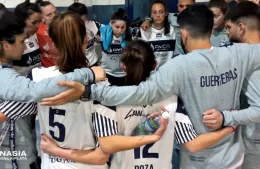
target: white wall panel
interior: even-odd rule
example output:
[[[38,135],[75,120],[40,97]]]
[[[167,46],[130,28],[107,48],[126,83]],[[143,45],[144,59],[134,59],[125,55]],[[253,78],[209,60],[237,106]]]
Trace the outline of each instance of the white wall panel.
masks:
[[[79,2],[81,2],[87,5],[87,6],[98,5],[120,5],[125,4],[125,0],[79,0]],[[0,3],[2,3],[8,8],[15,8],[17,4],[24,2],[24,0],[0,0]],[[68,6],[74,2],[74,0],[48,0],[50,1],[58,7],[64,7]],[[35,2],[35,0],[31,0],[31,2]]]

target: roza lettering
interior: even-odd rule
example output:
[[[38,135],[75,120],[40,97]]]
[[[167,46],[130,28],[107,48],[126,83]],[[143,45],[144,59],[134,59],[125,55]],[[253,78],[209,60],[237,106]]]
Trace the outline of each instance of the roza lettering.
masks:
[[[134,169],[154,169],[153,164],[146,164],[144,165],[135,165]]]

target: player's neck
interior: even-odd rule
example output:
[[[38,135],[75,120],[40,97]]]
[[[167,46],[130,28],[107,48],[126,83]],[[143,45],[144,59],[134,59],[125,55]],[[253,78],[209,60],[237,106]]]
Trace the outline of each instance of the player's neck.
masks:
[[[9,60],[8,59],[4,57],[0,57],[0,64],[8,64],[9,62]]]
[[[257,31],[251,31],[249,32],[248,32],[246,36],[244,37],[246,37],[245,40],[242,41],[245,43],[252,44],[256,44],[260,43],[260,33]]]
[[[190,40],[189,45],[187,47],[188,52],[192,52],[193,50],[204,49],[210,49],[212,46],[209,39],[192,39],[194,40]]]
[[[158,24],[154,23],[152,26],[153,28],[157,30],[161,30],[164,26],[164,24]]]

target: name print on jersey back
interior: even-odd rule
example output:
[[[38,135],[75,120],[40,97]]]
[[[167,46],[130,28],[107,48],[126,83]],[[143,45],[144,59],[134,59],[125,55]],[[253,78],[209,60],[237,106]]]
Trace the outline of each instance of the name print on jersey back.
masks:
[[[201,76],[200,79],[200,86],[203,87],[208,87],[219,86],[227,83],[231,81],[231,80],[235,80],[237,77],[237,69],[235,68],[232,70],[230,70],[226,72],[222,73],[219,75],[215,75]]]

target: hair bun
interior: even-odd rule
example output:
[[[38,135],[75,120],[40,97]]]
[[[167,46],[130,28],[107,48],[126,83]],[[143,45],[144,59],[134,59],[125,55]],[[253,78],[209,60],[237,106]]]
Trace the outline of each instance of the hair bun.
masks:
[[[126,13],[125,9],[121,8],[120,7],[117,11],[117,12],[122,14],[126,14]]]

